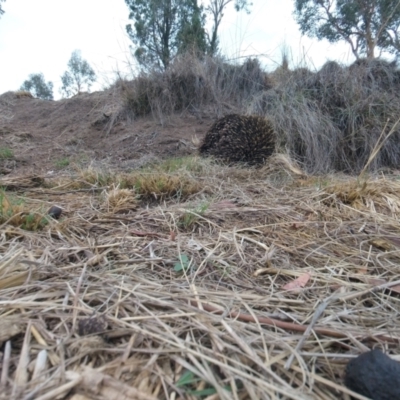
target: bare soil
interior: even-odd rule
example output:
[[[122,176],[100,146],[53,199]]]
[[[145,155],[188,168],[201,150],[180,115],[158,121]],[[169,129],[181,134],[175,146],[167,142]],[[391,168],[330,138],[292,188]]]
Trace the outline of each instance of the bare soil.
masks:
[[[72,98],[55,101],[49,101],[17,95],[13,92],[7,92],[0,96],[0,149],[8,149],[12,151],[13,156],[0,158],[0,174],[20,175],[29,173],[44,174],[60,169],[72,163],[86,163],[94,160],[107,163],[120,169],[133,169],[139,167],[153,158],[163,158],[193,154],[197,151],[192,139],[203,137],[213,121],[212,115],[194,115],[187,112],[171,116],[163,122],[151,115],[133,120],[125,117],[115,118],[120,104],[116,105],[115,92],[109,91],[79,94]]]

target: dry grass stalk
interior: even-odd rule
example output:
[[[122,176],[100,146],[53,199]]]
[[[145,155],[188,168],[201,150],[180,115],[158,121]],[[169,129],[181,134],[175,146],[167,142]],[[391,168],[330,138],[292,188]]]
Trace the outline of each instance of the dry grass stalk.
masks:
[[[386,127],[389,120],[387,122],[381,134],[376,143],[366,164],[362,170],[360,174],[360,177],[364,175],[367,169],[382,148],[385,142],[389,139],[392,134],[396,132],[396,128],[400,120],[399,118],[392,127],[388,134],[383,138],[384,132],[385,134]]]

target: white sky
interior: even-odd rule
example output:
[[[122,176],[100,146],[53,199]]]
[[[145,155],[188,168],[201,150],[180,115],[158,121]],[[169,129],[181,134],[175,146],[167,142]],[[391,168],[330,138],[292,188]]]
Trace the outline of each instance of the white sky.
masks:
[[[61,82],[60,76],[65,72],[71,53],[76,49],[81,50],[83,58],[88,61],[97,73],[99,82],[92,89],[99,89],[112,82],[117,71],[127,74],[135,67],[129,49],[130,41],[126,34],[125,25],[130,22],[128,18],[129,12],[124,0],[7,0],[2,4],[5,12],[0,19],[0,94],[9,90],[17,90],[31,73],[43,73],[46,80],[54,83],[54,97],[59,98],[58,90]],[[335,45],[306,38],[302,38],[292,15],[294,0],[253,0],[250,16],[243,12],[237,13],[230,4],[221,25],[220,36],[222,53],[229,58],[247,55],[259,55],[266,64],[272,69],[280,59],[283,44],[289,48],[294,66],[304,64],[304,59],[310,67],[319,68],[327,59],[336,60],[346,63],[353,60],[348,48],[345,44]]]

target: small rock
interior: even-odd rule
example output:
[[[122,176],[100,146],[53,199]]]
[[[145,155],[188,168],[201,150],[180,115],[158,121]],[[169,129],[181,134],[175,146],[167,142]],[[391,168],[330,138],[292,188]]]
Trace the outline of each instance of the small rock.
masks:
[[[345,385],[350,389],[357,393],[375,400],[389,400],[400,399],[400,363],[393,360],[388,356],[377,349],[362,354],[348,363],[346,367],[345,380]]]
[[[62,213],[62,209],[60,207],[56,206],[53,206],[49,209],[48,214],[49,216],[53,218],[58,220]]]

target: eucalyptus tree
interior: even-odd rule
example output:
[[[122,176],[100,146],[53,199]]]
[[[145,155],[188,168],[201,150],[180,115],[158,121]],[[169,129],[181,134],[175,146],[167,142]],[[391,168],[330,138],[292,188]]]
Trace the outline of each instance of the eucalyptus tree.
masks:
[[[354,55],[357,59],[363,56],[373,60],[377,55],[377,51],[384,51],[398,55],[400,51],[399,29],[400,25],[400,0],[295,0],[295,8],[294,15],[302,33],[308,36],[320,39],[326,39],[330,42],[336,42],[343,40],[349,44]]]

